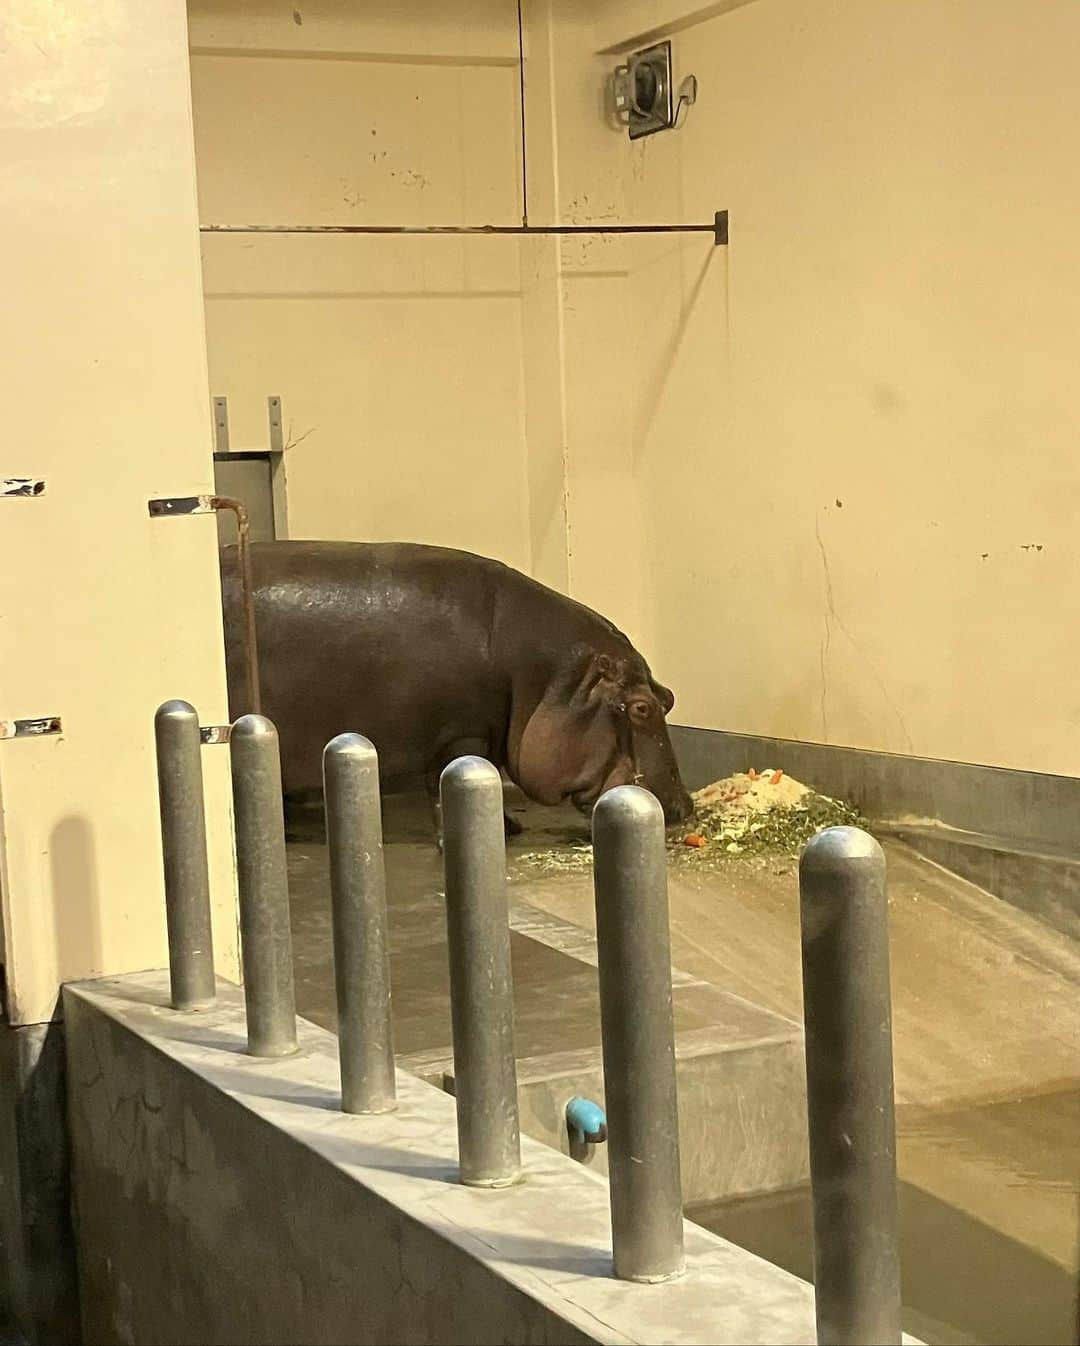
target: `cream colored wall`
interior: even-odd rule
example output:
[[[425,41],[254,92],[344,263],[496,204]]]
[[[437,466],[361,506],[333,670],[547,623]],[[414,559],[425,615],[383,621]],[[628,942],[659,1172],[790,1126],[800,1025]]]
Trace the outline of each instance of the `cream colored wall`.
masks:
[[[695,239],[684,248],[671,235],[647,238],[597,234],[532,245],[535,251],[553,248],[542,275],[548,321],[541,340],[534,336],[535,362],[527,365],[527,407],[538,401],[562,433],[558,456],[534,437],[532,416],[528,420],[534,522],[548,518],[537,505],[562,490],[565,519],[565,574],[558,586],[613,618],[647,655],[659,676],[666,677],[675,660],[654,638],[655,567],[649,545],[656,525],[652,499],[641,487],[640,436],[644,399],[655,403],[664,389],[647,365],[653,353],[667,348],[667,312],[659,325],[646,316],[644,344],[639,336],[640,299],[659,280],[666,282],[671,259],[685,255],[722,282],[724,270],[714,264],[711,240]],[[531,223],[605,224],[679,219],[678,202],[635,203],[625,137],[605,115],[604,92],[615,57],[597,54],[597,11],[565,0],[532,0],[524,7],[526,63],[526,153]],[[558,376],[545,371],[555,351],[558,361]]]
[[[14,1023],[38,1022],[53,1015],[60,981],[164,964],[166,947],[152,724],[158,703],[179,695],[195,702],[205,722],[220,723],[225,713],[214,518],[150,520],[146,502],[153,497],[203,493],[211,489],[210,433],[198,260],[185,13],[181,0],[142,5],[115,0],[69,0],[61,6],[10,0],[0,18],[0,158],[4,163],[0,232],[6,257],[3,476],[43,476],[47,493],[37,500],[0,498],[0,719],[61,715],[62,736],[0,741],[0,853],[7,1013]],[[226,750],[205,750],[217,958],[223,974],[238,976]]]
[[[528,240],[203,239],[213,390],[229,394],[235,445],[264,443],[265,395],[282,393],[295,446],[288,454],[291,526],[301,535],[420,538],[497,554],[612,615],[678,692],[677,720],[702,726],[1052,771],[1080,769],[1066,621],[1078,563],[1067,533],[1079,489],[1068,368],[1080,301],[1069,227],[1080,190],[1066,132],[1078,103],[1067,56],[1080,33],[1080,11],[1065,0],[1043,0],[1037,24],[1003,0],[916,0],[902,7],[829,0],[810,9],[792,0],[526,1],[526,155],[531,222],[708,221],[718,207],[731,210],[731,248],[711,249],[707,238]],[[202,218],[510,223],[520,217],[516,7],[507,0],[355,6],[278,4],[193,0],[193,46]],[[697,73],[701,96],[680,130],[633,144],[604,120],[603,88],[619,52],[671,33],[678,75]]]
[[[204,237],[203,257],[212,392],[228,395],[233,447],[264,447],[266,395],[281,394],[286,415],[289,528],[292,536],[369,539],[399,538],[466,547],[530,569],[529,473],[525,449],[521,275],[516,238]],[[208,222],[410,224],[521,223],[520,117],[517,14],[513,0],[342,5],[331,0],[192,0],[190,12],[200,214]]]
[[[1079,420],[1071,380],[1080,316],[1080,264],[1072,229],[1080,202],[1080,165],[1070,133],[1080,111],[1073,55],[1080,43],[1080,9],[1069,0],[1043,0],[1036,13],[1002,0],[917,0],[901,6],[834,0],[809,7],[791,0],[730,4],[610,3],[596,11],[591,43],[580,42],[580,8],[564,0],[555,31],[568,32],[566,89],[601,79],[616,58],[598,54],[658,28],[674,27],[677,74],[697,73],[701,93],[682,130],[637,143],[601,130],[583,92],[557,124],[559,191],[564,217],[706,220],[721,206],[731,210],[731,249],[657,240],[623,249],[627,280],[565,278],[568,363],[578,362],[567,421],[610,430],[598,440],[584,432],[568,445],[572,587],[635,621],[655,667],[676,686],[682,723],[1063,773],[1080,772],[1080,704],[1075,687],[1072,610],[1080,576],[1073,526],[1080,500]],[[620,602],[611,576],[642,540],[640,603]],[[637,512],[621,491],[607,501],[628,460]],[[602,336],[625,333],[618,355]]]

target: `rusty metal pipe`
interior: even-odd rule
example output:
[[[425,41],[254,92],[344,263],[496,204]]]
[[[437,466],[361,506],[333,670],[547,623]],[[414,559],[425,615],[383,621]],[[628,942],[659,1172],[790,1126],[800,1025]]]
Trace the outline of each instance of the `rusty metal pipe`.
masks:
[[[383,236],[464,235],[487,236],[570,236],[687,233],[707,233],[713,235],[716,245],[728,243],[727,225],[728,214],[727,210],[715,212],[712,223],[553,225],[445,225],[439,226],[288,224],[283,225],[216,223],[200,225],[200,234],[274,234],[279,235],[330,234]]]
[[[248,703],[247,714],[261,714],[261,702],[256,625],[249,531],[249,517],[245,504],[236,498],[215,495],[210,498],[211,507],[216,511],[224,510],[232,512],[236,516],[238,533],[237,554],[240,581],[244,636],[245,677]]]

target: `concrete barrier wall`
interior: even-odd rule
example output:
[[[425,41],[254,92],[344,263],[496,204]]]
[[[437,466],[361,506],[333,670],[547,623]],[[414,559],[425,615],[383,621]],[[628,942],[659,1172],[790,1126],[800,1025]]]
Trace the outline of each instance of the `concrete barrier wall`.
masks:
[[[399,1073],[399,1110],[386,1116],[359,1118],[340,1114],[336,1039],[302,1021],[300,1054],[280,1062],[247,1058],[242,1003],[237,989],[224,985],[217,1010],[186,1016],[167,1009],[167,974],[148,973],[65,988],[76,1217],[86,1338],[97,1343],[122,1342],[537,1342],[794,1343],[814,1340],[812,1291],[805,1283],[691,1224],[686,1225],[687,1275],[663,1286],[632,1285],[612,1279],[606,1182],[545,1145],[524,1139],[525,1183],[495,1192],[466,1189],[457,1182],[454,1099],[409,1074]]]

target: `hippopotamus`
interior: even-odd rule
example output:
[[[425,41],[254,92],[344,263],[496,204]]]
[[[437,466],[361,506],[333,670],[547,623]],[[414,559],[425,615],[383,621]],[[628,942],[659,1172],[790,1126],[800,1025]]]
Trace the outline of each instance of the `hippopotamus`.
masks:
[[[614,625],[596,612],[499,562],[459,550],[409,543],[278,541],[250,545],[262,711],[278,728],[285,795],[319,789],[323,745],[343,730],[361,732],[376,745],[384,786],[424,777],[437,811],[439,773],[456,757],[474,753],[494,763],[533,801],[552,806],[568,800],[584,813],[611,787],[637,781],[656,795],[671,826],[694,812],[672,749],[665,717],[674,706],[674,694],[655,680],[644,658]],[[222,569],[230,714],[246,713],[240,584],[235,559],[226,557]]]

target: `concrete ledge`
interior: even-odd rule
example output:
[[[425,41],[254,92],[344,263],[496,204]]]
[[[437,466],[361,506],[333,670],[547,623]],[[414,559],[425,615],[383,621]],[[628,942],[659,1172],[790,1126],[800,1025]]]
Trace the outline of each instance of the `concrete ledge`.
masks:
[[[246,1057],[242,999],[236,988],[221,984],[219,1008],[202,1015],[179,1015],[167,1008],[167,974],[148,973],[65,988],[75,1198],[85,1333],[94,1342],[502,1342],[811,1343],[814,1339],[812,1290],[804,1282],[691,1224],[686,1225],[687,1275],[664,1286],[635,1286],[612,1278],[606,1181],[544,1145],[524,1138],[525,1183],[496,1193],[471,1190],[457,1184],[454,1102],[446,1093],[399,1071],[399,1110],[384,1117],[356,1118],[340,1114],[336,1038],[301,1021],[301,1053],[285,1061],[262,1062]]]
[[[802,1025],[673,967],[673,999],[679,1079],[684,1201],[689,1206],[797,1185],[809,1178]],[[512,885],[510,909],[520,1110],[523,1132],[566,1152],[568,1147],[563,1118],[566,1102],[577,1093],[604,1103],[595,932],[521,899],[522,886]],[[442,1088],[453,1076],[443,898],[403,904],[399,897],[391,904],[390,935],[398,1066]],[[305,910],[305,935],[293,946],[303,950],[298,986],[302,1013],[330,1031],[336,1030],[337,1016],[329,958],[329,903],[324,901],[315,918],[322,927],[316,939],[310,903]],[[604,1171],[606,1148],[596,1147],[590,1162]],[[587,873],[574,880],[592,891]]]
[[[672,974],[680,1113],[680,1132],[684,1205],[691,1206],[794,1187],[809,1180],[803,1033],[801,1025],[673,967]],[[519,1104],[522,1132],[567,1154],[569,1148],[564,1119],[565,1103],[578,1094],[605,1105],[596,977],[597,953],[595,933],[518,899],[510,904],[510,923],[515,933],[590,968],[587,985],[577,985],[572,1013],[565,1004],[566,987],[553,987],[548,1012],[554,1021],[567,1023],[564,1039],[579,1043],[575,1047],[524,1056],[518,1059]],[[435,1085],[453,1090],[453,1050],[447,1044],[398,1055],[399,1066]],[[607,1172],[606,1146],[593,1147],[586,1162],[600,1172]],[[582,1027],[592,1030],[582,1046]]]
[[[747,1195],[775,1192],[809,1181],[803,1037],[801,1028],[708,986],[709,997],[721,1002],[715,1025],[676,1034],[683,1202],[688,1207]],[[602,1052],[596,1047],[518,1059],[518,1091],[522,1132],[564,1153],[570,1152],[565,1124],[565,1104],[577,1094],[605,1105]],[[408,1070],[453,1092],[453,1059],[440,1052],[412,1055],[401,1062]],[[607,1147],[592,1146],[586,1164],[600,1173],[607,1173]]]
[[[1080,861],[1072,854],[1050,853],[992,836],[955,829],[942,824],[908,824],[901,822],[875,828],[881,834],[896,837],[935,863],[1075,939],[1080,939]]]
[[[672,967],[684,1204],[688,1206],[797,1186],[809,1180],[803,1026]],[[568,1152],[564,1121],[565,1103],[577,1093],[604,1104],[602,1054],[599,1046],[530,1057],[517,1062],[522,1130],[547,1144]],[[596,968],[598,959],[595,931],[579,927],[519,900],[510,905],[513,929]],[[405,1060],[406,1067],[436,1082],[453,1071],[451,1058],[436,1062]],[[606,1147],[599,1146],[590,1154],[589,1164],[606,1173]]]

